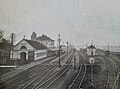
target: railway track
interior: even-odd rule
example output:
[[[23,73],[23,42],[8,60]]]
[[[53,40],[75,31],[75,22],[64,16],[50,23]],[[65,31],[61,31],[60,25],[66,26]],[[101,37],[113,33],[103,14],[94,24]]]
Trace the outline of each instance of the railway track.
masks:
[[[119,61],[120,57],[120,56],[117,55],[111,52],[109,56],[105,57],[107,58],[108,61],[109,59],[109,66],[112,66],[112,68],[109,68],[114,70],[110,71],[114,73],[114,79],[112,80],[113,82],[109,84],[108,82],[109,86],[108,89],[110,86],[110,89],[118,89],[116,87],[117,81],[120,71],[120,59]],[[111,81],[110,79],[109,82]],[[118,86],[119,86],[119,85],[118,84]]]
[[[31,71],[31,68],[30,70],[26,75],[26,70],[25,73],[23,76],[20,76],[20,75],[15,78],[12,80],[7,81],[3,86],[2,85],[0,89],[7,89],[5,88],[10,89],[33,89],[38,85],[41,83],[43,82],[41,81],[45,81],[45,78],[51,77],[49,76],[47,76],[51,74],[52,77],[53,72],[54,74],[54,69],[57,68],[58,65],[57,64],[55,65],[50,65],[50,62],[52,61],[48,60],[47,62],[43,62],[42,64],[36,66],[38,67],[34,68],[36,69]],[[65,58],[64,56],[63,58]]]
[[[26,76],[24,75],[30,75],[30,73],[34,72],[32,71],[36,72],[40,70],[41,69],[39,69],[35,67],[33,70],[28,69],[27,71],[23,71],[20,73],[9,79],[6,79],[0,82],[0,88],[3,88],[7,86],[8,85],[13,84],[15,80],[18,80],[22,78],[23,80]],[[41,66],[41,68],[44,68],[46,66]]]
[[[21,70],[20,72],[10,75],[6,77],[1,77],[0,75],[0,83],[10,79],[11,78],[13,78],[24,73],[25,71],[24,69],[23,71]],[[28,68],[27,70],[33,71],[37,69],[35,68],[40,65],[42,65],[40,64],[38,65],[36,65],[33,67]],[[44,62],[42,64],[48,63],[49,63],[49,61],[53,60],[57,57],[52,57],[51,59]]]
[[[41,67],[42,69],[39,69],[40,70],[36,69],[36,71],[34,71],[34,73],[30,71],[26,73],[25,73],[22,75],[5,82],[3,85],[2,84],[0,85],[0,89],[6,89],[7,88],[7,89],[15,89],[15,88],[13,88],[15,86],[21,83],[22,82],[30,79],[39,75],[39,73],[41,73],[49,68],[47,68],[48,66],[43,66],[43,67]],[[40,72],[38,73],[38,72]]]
[[[79,60],[81,60],[82,64],[81,62],[80,68],[78,72],[78,73],[69,87],[69,89],[78,89],[82,88],[82,83],[85,77],[86,73],[86,66],[84,58],[83,59],[82,54],[81,56],[79,52]]]
[[[10,88],[14,89],[11,87],[15,87],[14,86],[19,84],[23,81],[27,81],[26,80],[34,77],[38,75],[40,71],[41,72],[42,72],[46,70],[49,66],[50,65],[44,65],[38,64],[40,65],[37,65],[28,69],[17,74],[11,77],[5,78],[0,81],[0,89],[7,89],[5,88],[10,89]],[[47,64],[51,62],[49,61],[55,60],[53,58],[51,59],[46,61],[41,64]]]
[[[22,69],[20,72],[10,75],[6,77],[0,77],[0,83],[5,82],[3,81],[8,81],[8,80],[18,76],[22,74],[24,74],[25,70],[22,71]],[[36,67],[40,65],[41,65],[40,63],[39,65],[35,65],[35,66],[27,69],[30,71],[32,71],[36,70]],[[52,57],[51,59],[44,62],[42,64],[46,63],[49,63],[49,61],[53,60],[57,57]]]
[[[116,79],[115,78],[114,82],[112,86],[112,89],[116,89],[115,84],[116,86],[116,81],[118,80],[115,80],[119,78],[117,78],[118,77],[120,69],[120,60],[119,60],[112,56],[109,57],[111,61],[111,63],[112,61],[116,69],[115,75],[116,75]]]
[[[36,80],[41,79],[43,78],[41,77],[43,77],[47,74],[45,73],[50,73],[54,70],[55,66],[48,66],[47,68],[43,69],[43,70],[38,72],[38,73],[31,76],[22,80],[18,83],[18,85],[15,84],[11,87],[8,89],[18,89],[16,88],[23,89],[27,89],[25,88],[28,87],[30,88],[28,89],[31,89],[31,86],[34,86],[35,83],[39,81]],[[23,86],[27,86],[26,87],[25,87]]]
[[[118,71],[120,68],[120,58],[117,58],[117,57],[113,55],[109,57],[115,62],[115,63],[117,67],[117,73],[120,71]]]
[[[104,81],[106,81],[105,85],[105,89],[110,89],[108,88],[112,89],[112,87],[114,84],[114,83],[116,76],[115,71],[116,73],[116,66],[112,60],[107,57],[100,55],[99,55],[106,63],[108,71],[107,69],[107,80]]]
[[[43,89],[47,89],[55,82],[66,72],[71,68],[71,65],[65,65],[57,71],[53,73],[48,73],[43,77],[42,77],[41,81],[39,78],[38,82],[34,83],[34,86],[32,86],[31,87],[31,83],[33,85],[33,82],[35,82],[37,78],[32,82],[25,86],[23,86],[25,87],[21,89],[38,89],[42,88]],[[69,64],[71,61],[73,57],[73,54],[72,54],[66,63],[67,64]],[[52,70],[51,69],[51,71],[52,71]]]
[[[119,67],[119,62],[117,61],[112,57],[107,57],[107,60],[108,58],[111,62],[115,70],[115,74],[117,75]]]
[[[53,83],[54,85],[55,80],[56,81],[65,73],[70,69],[72,65],[67,66],[69,65],[66,66],[61,70],[59,72],[52,76],[47,80],[37,87],[35,88],[37,89],[41,88],[46,89],[50,89],[48,88],[52,89],[50,87]]]

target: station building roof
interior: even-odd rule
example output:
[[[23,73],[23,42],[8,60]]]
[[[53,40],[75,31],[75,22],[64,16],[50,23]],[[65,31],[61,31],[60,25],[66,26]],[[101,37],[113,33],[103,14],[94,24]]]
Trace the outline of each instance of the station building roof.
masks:
[[[37,50],[46,49],[48,48],[43,44],[39,42],[34,40],[22,39],[21,41],[16,44],[13,48],[20,44],[22,41],[25,41],[29,44],[34,48]]]
[[[30,40],[24,39],[26,41],[32,46],[33,46],[33,48],[37,49],[35,50],[42,49],[47,49],[47,47],[43,44],[37,41]]]
[[[43,34],[43,35],[36,38],[36,40],[40,40],[41,41],[46,40],[55,41],[53,40],[49,37]]]

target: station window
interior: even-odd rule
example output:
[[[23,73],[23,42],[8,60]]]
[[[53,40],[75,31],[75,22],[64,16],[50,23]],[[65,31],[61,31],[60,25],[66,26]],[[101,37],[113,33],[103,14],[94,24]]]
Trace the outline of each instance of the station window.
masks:
[[[42,52],[44,53],[37,53],[37,57],[43,56],[46,55],[46,52]]]
[[[24,46],[21,46],[20,50],[21,49],[28,49]]]

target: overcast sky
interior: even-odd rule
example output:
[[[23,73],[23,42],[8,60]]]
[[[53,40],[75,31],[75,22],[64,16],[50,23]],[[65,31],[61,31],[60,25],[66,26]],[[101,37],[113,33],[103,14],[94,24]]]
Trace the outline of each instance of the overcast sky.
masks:
[[[108,41],[112,45],[119,45],[120,43],[120,35],[119,37],[120,31],[120,0],[0,0],[0,28],[2,28],[5,32],[5,36],[7,37],[13,32],[17,34],[16,42],[22,39],[24,34],[25,36],[26,34],[26,38],[30,39],[30,37],[33,31],[39,34],[38,35],[38,36],[44,34],[45,34],[49,36],[57,42],[58,35],[60,32],[63,43],[64,42],[65,44],[67,40],[68,41],[75,44],[76,45],[90,44],[92,39],[93,41],[94,39],[94,43],[98,45],[107,45]]]

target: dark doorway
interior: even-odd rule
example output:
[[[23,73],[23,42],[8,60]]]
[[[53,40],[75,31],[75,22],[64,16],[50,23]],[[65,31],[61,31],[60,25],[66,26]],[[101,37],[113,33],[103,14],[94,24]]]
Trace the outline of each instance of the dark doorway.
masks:
[[[21,62],[22,64],[26,63],[26,52],[21,52],[20,55]]]
[[[93,52],[92,50],[91,55],[93,58]]]

